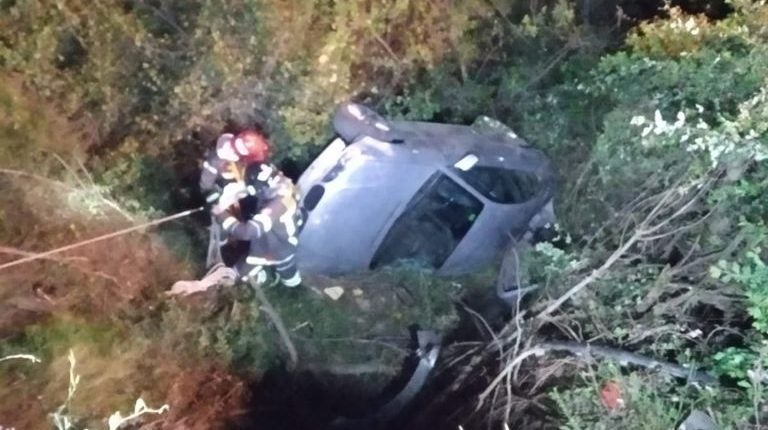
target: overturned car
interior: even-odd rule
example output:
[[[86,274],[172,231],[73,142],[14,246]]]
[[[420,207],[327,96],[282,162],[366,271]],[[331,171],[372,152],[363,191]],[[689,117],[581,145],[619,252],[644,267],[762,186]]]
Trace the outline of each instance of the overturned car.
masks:
[[[550,162],[541,151],[531,147],[502,124],[484,116],[471,126],[405,121],[388,121],[364,106],[348,103],[338,107],[333,119],[336,137],[305,171],[298,181],[307,218],[300,240],[298,255],[301,269],[308,273],[335,275],[377,268],[405,260],[417,262],[443,274],[462,274],[479,269],[492,263],[511,241],[530,240],[540,229],[554,221],[552,202],[556,187],[555,174]]]

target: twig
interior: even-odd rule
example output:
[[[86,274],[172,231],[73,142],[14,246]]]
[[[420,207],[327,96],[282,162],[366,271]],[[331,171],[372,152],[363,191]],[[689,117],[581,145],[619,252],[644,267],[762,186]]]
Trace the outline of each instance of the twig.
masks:
[[[79,189],[63,182],[39,175],[17,170],[4,168],[0,168],[0,174],[16,177],[26,177],[55,186],[66,189],[72,192],[78,192]],[[102,202],[117,212],[129,221],[133,222],[134,218],[122,209],[114,202],[108,199],[101,194],[97,193]]]
[[[548,319],[551,314],[566,302],[602,276],[635,245],[646,238],[652,237],[657,238],[666,236],[660,234],[660,230],[688,212],[716,179],[710,177],[703,181],[686,187],[679,187],[679,182],[662,194],[643,200],[647,202],[656,201],[653,206],[642,221],[637,222],[631,236],[626,240],[622,237],[620,246],[606,259],[604,263],[551,303],[534,317],[531,321],[542,321]],[[708,374],[693,371],[674,364],[662,362],[621,350],[573,343],[542,343],[517,354],[517,348],[514,349],[513,357],[479,396],[477,408],[479,409],[491,394],[495,397],[502,382],[506,379],[508,384],[510,375],[515,375],[521,362],[532,355],[540,355],[549,351],[565,351],[581,356],[592,353],[598,356],[649,368],[655,368],[672,375],[686,378],[690,381],[711,383],[715,380]],[[516,341],[519,345],[522,330],[518,320],[516,323]],[[699,188],[690,197],[690,192],[694,186]],[[673,211],[662,219],[662,215]],[[676,228],[673,233],[682,231]],[[473,359],[472,367],[477,364]]]
[[[77,256],[70,257],[58,258],[47,256],[49,257],[40,257],[40,259],[55,262],[61,264],[67,264],[81,272],[87,275],[92,275],[106,279],[118,285],[120,285],[119,281],[115,277],[99,271],[89,270],[81,267],[74,263],[76,261],[83,261],[87,263],[88,259],[84,257],[75,257]],[[39,254],[7,247],[0,246],[0,253],[26,257],[38,256]]]
[[[569,191],[569,196],[564,200],[570,202],[573,201],[577,201],[575,197],[583,181],[586,176],[592,169],[596,161],[595,157],[590,157],[588,161],[584,165],[581,170],[582,170],[575,183]]]
[[[373,35],[375,40],[379,43],[392,58],[399,65],[402,61],[394,52],[387,42],[379,35],[374,33]]]
[[[88,171],[85,166],[81,159],[77,157],[74,157],[76,162],[77,162],[79,168],[83,173],[84,175],[88,180],[91,186],[96,186],[96,184],[94,180],[92,175]]]
[[[641,231],[636,231],[627,242],[612,254],[609,257],[599,268],[595,270],[588,276],[575,285],[536,316],[536,318],[541,318],[549,315],[561,306],[564,302],[568,300],[583,289],[602,276],[619,258],[623,256],[625,252],[635,244],[642,235]]]
[[[524,351],[507,364],[505,367],[479,396],[477,410],[481,407],[487,397],[498,385],[506,376],[509,373],[519,364],[527,358],[533,355],[541,355],[546,351],[539,346],[535,346]]]
[[[298,356],[297,351],[283,322],[280,316],[268,300],[260,285],[254,279],[251,284],[256,294],[256,296],[261,303],[260,309],[266,313],[275,327],[289,355],[289,369],[296,369],[298,362]]]
[[[76,190],[76,188],[62,182],[43,176],[22,171],[11,169],[4,168],[0,168],[0,174],[9,175],[7,176],[26,177],[31,178],[42,182],[46,182],[54,185],[72,190]]]
[[[65,162],[61,156],[54,152],[52,152],[53,157],[61,164],[64,168],[80,185],[84,190],[87,186],[75,171],[69,164]]]
[[[514,99],[536,85],[545,78],[554,67],[563,60],[570,51],[578,47],[578,45],[572,41],[570,41],[554,54],[544,68],[536,73],[536,76],[531,79],[519,90],[512,94],[509,98]]]
[[[497,347],[499,351],[499,356],[501,359],[504,355],[504,348],[502,343],[497,335],[486,320],[476,311],[472,309],[461,300],[455,301],[467,312],[482,323],[485,328],[489,333]]]
[[[671,198],[680,191],[675,187],[663,193],[662,197],[645,218],[635,229],[632,235],[626,242],[609,256],[607,260],[597,269],[570,289],[536,316],[538,318],[547,316],[557,309],[565,302],[599,278],[631,248],[636,243],[643,240],[651,234],[655,233],[670,222],[686,213],[691,206],[709,189],[713,179],[709,179],[704,182],[696,193],[684,204],[671,215],[655,224],[652,224],[664,210],[678,202],[670,202]]]
[[[184,37],[181,40],[184,45],[189,45],[189,37],[187,33],[175,20],[168,17],[165,12],[156,7],[149,4],[146,1],[142,0],[136,3],[136,4],[147,9],[151,10],[154,14],[165,22]]]

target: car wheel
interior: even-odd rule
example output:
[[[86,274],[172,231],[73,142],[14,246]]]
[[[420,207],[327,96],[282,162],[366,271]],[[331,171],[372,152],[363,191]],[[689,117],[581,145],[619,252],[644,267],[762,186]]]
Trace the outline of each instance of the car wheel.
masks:
[[[363,137],[368,136],[384,142],[398,143],[403,141],[396,136],[394,131],[390,122],[371,109],[363,105],[354,103],[342,103],[337,109],[332,120],[334,131],[348,143],[351,143]]]

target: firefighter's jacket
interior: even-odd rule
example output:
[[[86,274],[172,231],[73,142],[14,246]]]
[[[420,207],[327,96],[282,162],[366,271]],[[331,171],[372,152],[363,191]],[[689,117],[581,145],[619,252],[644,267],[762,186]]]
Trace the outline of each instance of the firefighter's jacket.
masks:
[[[287,262],[293,258],[298,244],[298,234],[299,228],[303,222],[301,214],[298,208],[298,190],[290,179],[284,176],[274,166],[265,163],[261,172],[269,172],[259,177],[268,184],[268,192],[260,197],[258,212],[246,221],[240,221],[234,216],[230,214],[222,221],[222,227],[236,240],[250,241],[250,249],[246,262],[252,266],[276,265]],[[249,187],[259,188],[259,184],[248,184]]]

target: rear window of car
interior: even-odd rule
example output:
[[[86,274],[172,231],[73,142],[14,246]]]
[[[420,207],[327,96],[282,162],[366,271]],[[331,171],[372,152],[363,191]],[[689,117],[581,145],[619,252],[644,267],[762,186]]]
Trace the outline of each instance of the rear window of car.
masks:
[[[387,233],[369,265],[372,269],[404,260],[411,260],[435,269],[440,268],[471,228],[483,208],[483,203],[461,186],[442,173],[435,173],[420,189]]]
[[[494,202],[505,204],[518,204],[527,202],[538,194],[540,187],[539,178],[534,174],[526,171],[487,166],[475,166],[466,170],[453,169],[460,177],[484,196]]]

